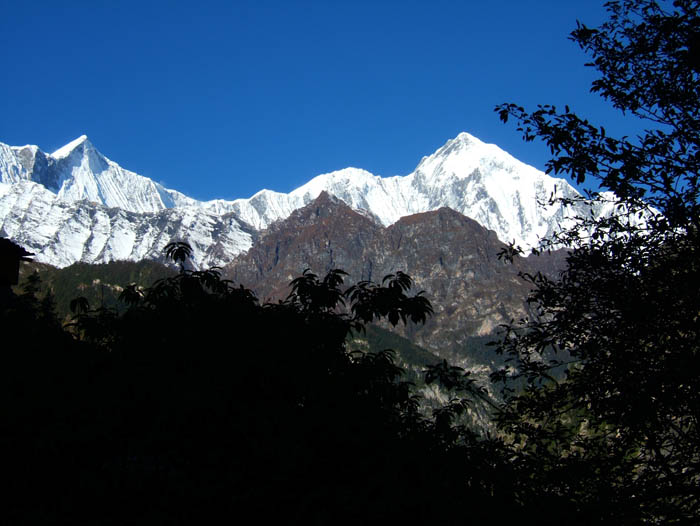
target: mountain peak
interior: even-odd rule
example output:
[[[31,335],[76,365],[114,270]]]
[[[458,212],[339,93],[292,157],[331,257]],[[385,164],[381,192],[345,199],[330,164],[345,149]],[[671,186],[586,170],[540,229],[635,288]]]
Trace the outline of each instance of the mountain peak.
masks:
[[[436,151],[434,155],[445,156],[451,155],[460,152],[472,152],[481,150],[488,145],[476,137],[466,132],[461,132],[458,136],[446,142],[441,148]]]
[[[58,159],[67,157],[69,155],[77,148],[83,145],[91,145],[87,135],[81,135],[81,136],[58,149],[51,154],[51,157]]]
[[[447,143],[453,142],[470,143],[481,143],[482,141],[476,137],[466,132],[460,132],[456,137]]]
[[[325,190],[322,190],[318,196],[303,207],[296,210],[292,213],[301,217],[306,216],[323,218],[348,212],[353,213],[358,213],[342,200]]]

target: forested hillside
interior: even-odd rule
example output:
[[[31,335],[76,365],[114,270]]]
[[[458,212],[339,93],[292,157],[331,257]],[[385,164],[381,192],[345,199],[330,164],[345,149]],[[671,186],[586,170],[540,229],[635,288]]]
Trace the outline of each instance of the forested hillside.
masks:
[[[33,262],[23,265],[20,272],[20,283],[15,288],[16,293],[21,293],[26,286],[37,287],[37,295],[43,299],[48,293],[55,304],[56,310],[61,319],[71,315],[70,302],[78,297],[84,297],[92,307],[108,307],[123,310],[124,306],[118,299],[124,288],[133,283],[145,288],[156,281],[176,274],[175,270],[153,261],[144,260],[140,262],[119,261],[103,264],[76,263],[64,268],[57,268],[49,265]],[[38,278],[32,286],[34,272]]]

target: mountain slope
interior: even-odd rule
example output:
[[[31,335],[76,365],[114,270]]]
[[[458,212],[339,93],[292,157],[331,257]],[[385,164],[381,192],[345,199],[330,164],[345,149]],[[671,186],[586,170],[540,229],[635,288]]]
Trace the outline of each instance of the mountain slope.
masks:
[[[317,199],[267,229],[249,251],[239,256],[223,270],[225,276],[254,290],[261,299],[277,301],[289,293],[289,282],[308,268],[321,277],[331,268],[340,268],[349,273],[346,284],[365,279],[379,281],[386,275],[401,270],[414,277],[416,290],[424,290],[435,308],[435,314],[424,327],[409,326],[400,332],[411,340],[457,362],[467,359],[463,350],[474,336],[490,335],[499,325],[527,312],[526,298],[530,287],[518,276],[518,271],[535,272],[539,271],[554,272],[563,263],[563,253],[518,259],[512,266],[497,259],[497,253],[504,247],[495,234],[463,215],[448,208],[407,216],[386,228],[356,212],[339,199],[324,192]]]
[[[85,201],[68,202],[61,199],[41,185],[30,181],[23,181],[12,185],[0,185],[0,236],[9,237],[35,254],[38,261],[61,267],[77,262],[102,263],[118,260],[138,261],[142,259],[163,260],[163,247],[173,239],[187,239],[195,249],[194,263],[198,268],[226,264],[232,257],[251,246],[254,232],[231,214],[219,215],[191,206],[163,209],[154,213],[138,213]]]
[[[0,181],[4,183],[16,183],[22,181],[32,181],[40,184],[52,192],[62,201],[69,203],[83,200],[136,213],[153,212],[177,206],[196,205],[197,201],[175,191],[167,189],[147,178],[124,169],[98,152],[87,137],[83,135],[48,156],[35,146],[13,147],[2,146],[0,150],[0,166],[6,165],[8,169],[2,171]]]

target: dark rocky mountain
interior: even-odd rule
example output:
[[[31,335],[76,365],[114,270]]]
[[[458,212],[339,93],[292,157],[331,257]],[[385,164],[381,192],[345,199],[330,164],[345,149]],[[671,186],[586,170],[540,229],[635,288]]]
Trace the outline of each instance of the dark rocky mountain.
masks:
[[[340,268],[349,273],[347,284],[362,280],[381,281],[382,276],[401,270],[413,277],[415,291],[424,290],[436,312],[424,327],[398,327],[399,333],[441,356],[470,367],[488,364],[492,357],[480,349],[501,323],[526,315],[529,286],[518,276],[519,272],[554,272],[565,262],[563,253],[548,254],[538,257],[519,258],[512,264],[499,260],[497,255],[504,246],[493,232],[454,210],[446,208],[404,217],[389,227],[385,227],[352,209],[340,200],[324,192],[310,204],[293,212],[288,218],[272,224],[260,237],[249,251],[239,256],[223,269],[224,276],[254,290],[262,300],[282,299],[289,293],[289,281],[308,269],[321,276],[331,269]]]

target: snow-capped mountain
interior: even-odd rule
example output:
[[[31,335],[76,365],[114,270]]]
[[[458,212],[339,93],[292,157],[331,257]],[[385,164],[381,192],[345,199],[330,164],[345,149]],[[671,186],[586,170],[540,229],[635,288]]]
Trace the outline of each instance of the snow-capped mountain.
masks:
[[[575,212],[558,204],[541,206],[554,192],[565,197],[577,196],[577,191],[562,179],[556,179],[520,162],[494,145],[486,144],[466,133],[462,133],[431,155],[423,158],[413,173],[406,176],[380,177],[361,169],[349,168],[318,176],[288,194],[263,189],[249,199],[198,201],[123,168],[102,155],[84,135],[49,155],[34,146],[13,147],[0,143],[0,235],[12,238],[37,254],[37,260],[63,267],[76,261],[99,262],[121,259],[159,258],[163,246],[173,239],[187,239],[195,248],[195,265],[200,266],[223,265],[251,247],[255,233],[288,216],[326,191],[386,227],[407,215],[448,207],[476,220],[483,226],[495,231],[501,241],[513,241],[525,248],[535,246],[540,238],[550,234]]]
[[[40,184],[55,194],[60,201],[71,203],[84,200],[132,212],[154,212],[178,206],[196,205],[197,201],[173,190],[169,190],[147,178],[124,169],[97,151],[87,137],[84,135],[48,155],[35,146],[11,147],[0,143],[0,182],[12,184],[22,181],[32,181]]]
[[[554,192],[561,197],[572,197],[580,194],[564,180],[551,177],[519,161],[494,145],[485,143],[466,133],[462,133],[431,155],[422,159],[414,172],[406,176],[380,177],[362,169],[350,168],[318,176],[288,194],[284,194],[263,190],[249,199],[232,202],[233,211],[246,222],[258,228],[265,228],[273,221],[287,217],[290,213],[313,200],[323,191],[336,196],[355,209],[368,212],[388,227],[404,216],[448,207],[474,219],[488,229],[494,230],[503,242],[514,241],[526,249],[536,246],[539,239],[550,234],[575,212],[560,205],[541,206],[537,203],[546,203]]]
[[[150,213],[137,213],[84,200],[71,203],[61,199],[41,185],[26,180],[12,185],[0,184],[0,236],[11,238],[35,254],[36,260],[61,267],[80,261],[94,263],[101,263],[117,260],[163,259],[163,247],[174,239],[187,239],[195,250],[195,264],[199,267],[217,266],[229,262],[233,256],[249,248],[252,243],[251,230],[239,222],[233,214],[219,215],[195,206],[181,206]]]

